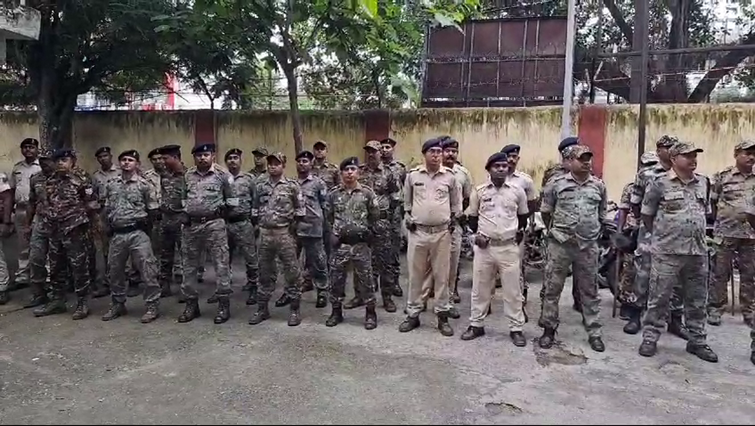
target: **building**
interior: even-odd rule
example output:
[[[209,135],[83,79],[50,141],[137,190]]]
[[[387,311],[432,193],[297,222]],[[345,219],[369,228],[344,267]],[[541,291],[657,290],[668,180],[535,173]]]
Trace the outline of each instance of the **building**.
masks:
[[[40,11],[26,6],[26,0],[10,0],[10,3],[16,7],[12,8],[0,6],[0,63],[5,62],[6,52],[6,40],[36,40],[39,36],[41,20]]]
[[[743,33],[743,25],[739,20],[743,15],[740,0],[704,0],[705,7],[711,11],[713,28],[717,35],[719,43],[730,43],[738,41]]]

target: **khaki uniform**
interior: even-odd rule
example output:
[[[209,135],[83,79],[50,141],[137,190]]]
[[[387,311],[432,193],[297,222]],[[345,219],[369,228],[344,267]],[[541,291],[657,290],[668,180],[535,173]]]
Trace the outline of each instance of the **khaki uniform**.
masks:
[[[755,174],[741,174],[736,167],[730,167],[715,174],[711,183],[710,202],[717,205],[717,213],[714,231],[714,236],[718,246],[716,251],[714,273],[709,287],[708,308],[709,315],[720,315],[728,301],[728,282],[732,272],[732,261],[736,260],[740,276],[740,298],[743,316],[748,324],[752,323],[755,306],[755,232],[747,221],[744,213],[750,209],[752,196],[755,192]]]
[[[693,345],[704,345],[706,340],[705,324],[707,291],[708,261],[706,238],[706,214],[709,208],[707,181],[704,176],[696,174],[690,182],[683,182],[671,169],[667,174],[650,182],[643,199],[641,215],[653,217],[653,231],[650,237],[650,251],[652,259],[647,307],[643,320],[643,340],[657,342],[666,326],[669,310],[669,304],[674,286],[681,285],[683,296],[685,324],[689,333],[689,343]]]
[[[602,180],[590,175],[586,181],[579,183],[570,173],[553,178],[544,189],[541,211],[553,215],[548,244],[548,256],[545,272],[546,280],[541,319],[542,324],[548,329],[557,329],[559,324],[559,301],[570,266],[574,272],[574,284],[578,289],[582,303],[583,323],[590,338],[601,336],[601,325],[599,319],[599,306],[600,302],[596,277],[598,269],[598,249],[597,240],[600,234],[607,203],[606,187]]]
[[[24,160],[17,162],[13,167],[10,177],[6,177],[7,182],[10,186],[10,188],[15,189],[14,200],[15,208],[14,225],[18,242],[17,250],[19,251],[18,262],[18,269],[15,275],[15,282],[25,284],[30,283],[29,256],[29,241],[26,236],[30,235],[27,223],[27,209],[31,191],[30,180],[31,176],[42,170],[38,160],[35,159],[32,163],[28,163]]]
[[[501,281],[505,314],[509,322],[510,331],[521,331],[525,321],[523,307],[524,298],[519,281],[521,257],[515,239],[518,227],[518,215],[528,214],[527,196],[522,188],[507,181],[500,188],[489,181],[476,187],[471,193],[470,202],[466,215],[478,217],[478,234],[489,238],[489,244],[486,248],[474,247],[473,273],[470,325],[476,327],[483,327],[494,292],[496,276],[499,276]]]
[[[423,307],[422,287],[429,268],[434,281],[435,305],[435,313],[446,312],[450,309],[448,285],[449,268],[448,264],[451,253],[451,234],[449,227],[461,213],[462,201],[461,186],[451,170],[443,166],[435,173],[430,173],[424,165],[411,170],[407,176],[404,194],[404,207],[408,221],[416,225],[417,229],[413,232],[409,232],[407,255],[409,270],[409,283],[407,313],[410,317],[418,317]]]

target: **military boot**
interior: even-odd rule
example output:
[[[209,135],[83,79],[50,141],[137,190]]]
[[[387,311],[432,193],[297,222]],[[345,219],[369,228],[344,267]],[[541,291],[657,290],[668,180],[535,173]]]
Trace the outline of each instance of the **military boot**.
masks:
[[[392,299],[391,293],[387,293],[382,295],[383,303],[383,308],[384,308],[386,312],[391,313],[396,312],[397,308],[393,300]]]
[[[484,327],[470,326],[467,329],[461,336],[461,340],[467,341],[472,340],[485,335],[485,331]]]
[[[0,305],[4,305],[8,303],[10,300],[9,292],[7,291],[0,291]]]
[[[288,326],[292,327],[297,326],[301,324],[300,307],[300,299],[295,299],[291,301],[290,308],[290,313],[288,321]]]
[[[633,306],[623,303],[622,302],[618,315],[621,320],[629,321],[631,318],[632,312],[634,308]]]
[[[230,312],[230,298],[226,294],[222,296],[218,297],[218,308],[217,313],[214,319],[214,324],[221,324],[227,322],[231,315]]]
[[[718,357],[707,344],[693,344],[692,342],[688,342],[686,346],[686,351],[691,354],[695,355],[699,358],[705,361],[713,363],[718,363]]]
[[[147,303],[146,310],[144,314],[140,319],[141,323],[145,324],[150,323],[157,319],[159,316],[158,303]]]
[[[441,334],[442,335],[448,337],[453,336],[454,332],[448,321],[449,317],[448,312],[439,312],[437,315],[438,322],[437,327]]]
[[[397,281],[392,291],[392,295],[395,297],[403,297],[403,291],[401,287]]]
[[[342,305],[339,303],[332,303],[332,310],[331,314],[326,321],[325,324],[328,327],[333,327],[339,324],[344,321]]]
[[[187,299],[185,303],[185,308],[182,314],[179,316],[178,321],[180,323],[187,323],[201,316],[198,301],[197,299]]]
[[[248,297],[246,301],[246,305],[253,305],[257,304],[257,288],[257,286],[250,287]]]
[[[44,305],[38,308],[33,311],[34,317],[42,317],[50,315],[66,313],[67,309],[65,301],[62,299],[53,299],[49,301]]]
[[[258,301],[257,306],[257,311],[253,315],[248,322],[251,325],[256,325],[270,318],[270,313],[268,307],[268,302]]]
[[[89,314],[89,310],[88,301],[86,297],[79,296],[77,301],[77,305],[72,317],[73,320],[80,320],[86,318]]]
[[[170,283],[165,283],[161,285],[161,292],[160,297],[163,298],[170,297],[174,294],[172,292]]]
[[[26,304],[24,306],[25,309],[33,308],[44,305],[49,301],[47,296],[44,294],[40,294],[38,295],[34,295],[30,301]]]
[[[682,315],[672,314],[669,322],[667,328],[668,332],[684,340],[689,340],[689,335],[686,327],[683,322]]]
[[[540,347],[544,349],[550,349],[555,341],[555,335],[556,331],[555,329],[546,327],[544,330],[543,335],[540,337],[538,342]]]
[[[639,355],[646,357],[651,357],[655,355],[657,351],[657,344],[655,341],[644,339],[641,344],[638,350]]]
[[[344,303],[343,308],[347,310],[352,309],[359,307],[364,306],[365,301],[358,296],[356,296],[353,298],[345,304]]]
[[[638,333],[641,329],[641,319],[642,311],[634,307],[630,307],[628,310],[629,319],[623,328],[624,333],[633,335]]]
[[[448,311],[448,314],[449,318],[455,319],[459,319],[460,318],[460,314],[458,310],[455,306],[451,306]]]
[[[573,309],[577,312],[582,313],[582,305],[581,296],[579,292],[578,286],[574,283],[574,279],[572,282],[572,294],[574,303],[573,304]]]
[[[420,326],[420,322],[419,317],[408,317],[400,324],[399,329],[399,331],[403,333],[411,331],[419,327]]]
[[[367,330],[374,330],[377,326],[377,318],[376,311],[374,302],[367,305],[366,309],[364,327]],[[395,311],[395,305],[394,307],[394,313]]]
[[[325,292],[321,290],[318,290],[317,293],[316,303],[315,307],[318,308],[325,308],[327,305],[327,297]]]
[[[124,303],[113,302],[110,307],[108,311],[101,317],[102,321],[110,321],[119,317],[127,314],[127,310]]]
[[[284,294],[275,302],[275,306],[278,307],[283,307],[288,305],[292,302],[292,298],[290,298],[284,291]]]

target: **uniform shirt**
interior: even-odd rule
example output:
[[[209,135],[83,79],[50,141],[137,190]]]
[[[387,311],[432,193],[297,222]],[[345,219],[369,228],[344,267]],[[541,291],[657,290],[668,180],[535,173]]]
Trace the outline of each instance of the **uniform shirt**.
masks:
[[[668,171],[660,163],[651,167],[644,168],[638,171],[636,175],[630,200],[631,204],[636,206],[642,204],[646,189],[650,182],[657,178],[665,175]]]
[[[653,229],[650,242],[651,253],[658,254],[697,255],[707,255],[706,234],[706,214],[710,208],[707,200],[708,184],[704,176],[696,174],[690,182],[684,182],[671,170],[664,175],[649,182],[642,204],[641,215],[653,217]]]
[[[0,193],[7,191],[12,189],[9,177],[4,173],[0,172]],[[0,214],[4,214],[4,209],[12,209],[14,206],[5,206],[4,203],[0,203]]]
[[[28,163],[24,160],[15,163],[12,170],[9,182],[10,188],[16,189],[15,190],[14,200],[17,205],[23,205],[28,203],[31,189],[30,182],[31,176],[41,171],[41,167],[37,158],[32,163]]]
[[[605,183],[598,178],[591,175],[582,183],[575,180],[572,173],[553,178],[544,189],[541,213],[551,213],[552,221],[550,230],[551,234],[557,241],[565,242],[573,238],[585,241],[592,241],[597,240],[600,233],[607,206],[607,197]]]
[[[124,227],[133,225],[137,222],[148,218],[148,210],[156,210],[159,206],[156,188],[145,176],[135,173],[127,179],[122,175],[110,180],[104,187],[100,197],[104,202],[104,211],[108,224],[112,227]]]
[[[471,195],[473,188],[471,173],[463,166],[457,163],[451,168],[449,168],[454,175],[460,186],[462,194],[462,199],[469,199]]]
[[[200,172],[195,166],[188,169],[185,175],[186,187],[184,195],[184,203],[185,211],[189,216],[198,217],[207,217],[219,214],[226,207],[232,208],[238,206],[238,200],[233,192],[233,178],[231,174],[217,165],[213,163],[206,172]]]
[[[229,211],[229,216],[234,218],[243,217],[247,219],[251,219],[252,206],[254,195],[256,188],[256,177],[249,173],[242,172],[233,177],[233,187],[234,193],[238,201],[238,206],[232,207]]]
[[[159,200],[160,194],[160,188],[161,184],[160,182],[161,178],[161,174],[154,170],[155,169],[151,169],[143,172],[143,176],[148,179],[148,180],[156,189],[155,193]]]
[[[332,207],[329,212],[329,221],[331,225],[332,231],[335,236],[349,236],[364,235],[372,231],[378,219],[379,211],[377,198],[370,188],[357,183],[355,188],[349,189],[341,184],[332,189],[328,194],[328,205]]]
[[[255,195],[252,208],[252,215],[258,218],[259,226],[263,228],[279,228],[290,226],[296,219],[306,217],[305,205],[299,184],[295,181],[285,177],[281,177],[279,181],[273,182],[268,175],[267,177],[258,181],[256,187]]]
[[[365,164],[359,164],[359,176],[358,180],[361,185],[369,187],[374,193],[378,202],[378,206],[382,216],[387,217],[392,205],[396,205],[399,201],[400,188],[398,182],[395,178],[395,174],[381,163],[379,163],[376,169],[371,169]]]
[[[545,170],[541,184],[541,189],[544,189],[548,182],[552,179],[556,177],[562,176],[570,173],[570,171],[564,166],[562,162],[558,163],[550,166]]]
[[[166,171],[161,177],[160,182],[160,209],[162,213],[169,214],[177,214],[183,212],[183,197],[186,190],[185,181],[185,175],[186,171],[183,167],[181,171],[175,172]]]
[[[400,187],[403,187],[406,178],[407,172],[406,166],[401,162],[396,160],[392,160],[389,162],[383,163],[394,175]]]
[[[622,192],[618,206],[619,209],[627,211],[626,215],[625,228],[633,228],[639,226],[639,219],[632,213],[631,204],[631,195],[633,191],[634,182],[630,182],[625,185]]]
[[[471,193],[469,206],[466,212],[467,216],[478,216],[478,233],[494,240],[513,240],[516,236],[518,225],[518,215],[528,215],[527,196],[522,188],[507,181],[500,187],[496,187],[491,180],[477,187]]]
[[[325,184],[327,189],[329,190],[333,188],[340,183],[340,171],[339,167],[333,164],[326,161],[321,164],[313,163],[313,165],[311,173],[320,178]]]
[[[49,204],[46,217],[48,223],[55,231],[66,234],[81,225],[89,222],[88,212],[99,208],[93,182],[91,178],[82,170],[75,170],[68,172],[55,172],[46,180],[45,185],[46,196]]]
[[[732,166],[725,169],[715,174],[711,181],[710,201],[712,205],[717,205],[717,213],[715,222],[714,235],[724,237],[755,239],[755,232],[747,221],[744,213],[750,209],[751,198],[755,191],[755,175],[751,173],[744,175],[737,168]]]
[[[266,167],[264,167],[260,169],[258,169],[255,167],[249,171],[249,174],[256,178],[259,177],[259,176],[267,173],[267,171]]]
[[[305,217],[297,224],[297,235],[301,237],[322,237],[325,217],[328,208],[327,197],[327,190],[324,182],[319,178],[310,174],[306,178],[298,180],[305,205]]]
[[[451,214],[458,218],[461,212],[462,199],[461,188],[453,173],[447,168],[443,166],[435,173],[429,172],[425,166],[420,166],[409,172],[405,183],[404,210],[411,213],[410,220],[416,224],[428,226],[436,226],[450,223]]]
[[[534,181],[531,176],[526,173],[516,170],[507,177],[506,181],[510,184],[520,187],[524,192],[528,201],[532,201],[537,200],[538,194],[536,190],[535,191]]]
[[[107,182],[116,177],[120,176],[121,172],[119,168],[114,165],[113,164],[108,171],[104,171],[100,168],[94,172],[91,176],[96,192],[99,193],[103,191],[105,186]]]
[[[47,199],[45,186],[48,176],[41,171],[31,176],[30,181],[30,188],[31,188],[29,200],[29,205],[34,207],[35,215],[32,222],[33,226],[41,226],[46,222],[42,219],[46,216],[49,205]]]

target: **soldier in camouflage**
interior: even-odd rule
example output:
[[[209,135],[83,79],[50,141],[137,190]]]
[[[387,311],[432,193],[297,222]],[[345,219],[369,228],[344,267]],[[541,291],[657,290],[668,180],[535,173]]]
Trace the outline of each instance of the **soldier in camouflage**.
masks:
[[[548,256],[545,272],[545,294],[540,320],[545,330],[539,340],[540,347],[546,349],[552,347],[559,322],[559,301],[570,266],[574,274],[574,283],[581,295],[583,324],[588,334],[590,347],[595,351],[604,352],[605,346],[601,337],[601,326],[599,318],[599,306],[600,302],[596,277],[598,268],[598,247],[597,240],[602,230],[607,204],[606,188],[604,182],[591,174],[593,154],[588,147],[581,145],[573,145],[564,154],[570,173],[555,177],[544,187],[541,209],[544,222],[549,229]]]
[[[117,176],[120,172],[118,168],[113,164],[112,159],[111,148],[107,146],[103,146],[98,148],[95,152],[95,157],[100,165],[100,167],[90,175],[97,195],[102,192],[107,182]],[[95,263],[99,260],[102,267],[100,268],[101,274],[97,277],[93,277],[93,284],[98,283],[100,284],[99,288],[92,288],[92,297],[97,298],[103,297],[109,295],[110,291],[108,279],[108,272],[107,254],[109,250],[109,238],[105,235],[92,235],[91,237],[95,241],[97,250],[95,251],[103,254],[98,259],[95,253]],[[103,229],[104,225],[100,222],[95,229]],[[97,217],[97,221],[101,221],[101,217]]]
[[[53,156],[56,162],[57,171],[45,181],[45,190],[49,207],[44,219],[51,230],[49,255],[50,259],[51,281],[50,301],[34,311],[34,315],[39,317],[66,312],[66,274],[71,273],[78,300],[72,319],[77,320],[85,318],[89,315],[88,297],[92,277],[89,264],[92,243],[89,228],[97,220],[96,213],[99,208],[94,187],[90,178],[75,167],[76,157],[72,149],[59,149]]]
[[[659,163],[652,167],[645,168],[637,173],[630,198],[633,213],[636,217],[640,217],[640,210],[646,189],[651,181],[666,174],[671,168],[671,160],[669,154],[670,147],[679,140],[675,137],[664,135],[656,143],[656,153],[659,159]],[[637,298],[636,304],[638,309],[646,309],[649,287],[649,280],[651,268],[651,260],[649,243],[651,234],[644,229],[644,222],[641,222],[638,234],[637,249],[635,259],[635,285],[634,292]],[[671,315],[668,324],[668,332],[685,340],[689,337],[683,321],[683,307],[680,283],[677,283],[677,287],[673,290],[670,305]],[[642,312],[634,311],[633,320],[636,324]]]
[[[110,308],[102,317],[102,321],[109,321],[126,314],[126,295],[125,270],[130,256],[133,260],[134,265],[145,285],[144,297],[146,312],[141,318],[141,323],[150,323],[159,317],[160,286],[157,279],[157,262],[153,252],[149,234],[153,223],[157,221],[159,214],[157,196],[157,189],[154,184],[138,172],[139,154],[136,150],[126,150],[118,156],[122,174],[106,183],[100,196],[104,203],[102,214],[106,232],[110,237],[108,260],[111,288],[112,302]]]
[[[234,147],[225,154],[225,163],[233,178],[234,192],[239,201],[237,207],[231,208],[226,219],[230,256],[232,260],[235,253],[240,252],[244,260],[246,276],[246,282],[245,287],[249,293],[246,304],[253,305],[257,303],[258,282],[259,278],[257,252],[255,245],[255,230],[251,219],[252,204],[256,187],[255,178],[252,174],[241,172],[243,151]]]
[[[643,318],[643,340],[639,350],[640,355],[648,357],[655,355],[658,341],[665,327],[669,312],[669,304],[674,287],[681,285],[684,298],[685,321],[689,335],[686,350],[703,360],[717,363],[718,357],[706,343],[706,333],[705,329],[708,267],[708,256],[706,240],[706,215],[709,211],[708,192],[708,182],[705,177],[694,172],[697,165],[697,154],[703,150],[683,142],[676,142],[668,151],[673,166],[667,173],[649,181],[642,201],[641,214],[644,227],[650,235],[650,251],[652,258],[647,309]]]
[[[751,310],[755,302],[755,231],[749,224],[744,213],[750,208],[749,203],[755,191],[755,176],[752,169],[755,164],[755,141],[745,141],[738,144],[734,151],[735,165],[716,173],[712,178],[710,196],[712,215],[715,219],[714,238],[717,245],[714,272],[710,283],[707,310],[709,325],[720,325],[722,312],[728,301],[728,282],[732,272],[732,261],[735,260],[738,267],[740,278],[740,298],[744,322],[752,326],[755,313]]]
[[[153,167],[152,169],[143,172],[144,177],[148,179],[157,189],[157,194],[159,197],[160,187],[160,183],[161,175],[164,173],[165,169],[163,158],[159,148],[155,148],[149,152],[148,157]]]
[[[325,141],[319,140],[313,144],[313,153],[315,157],[312,169],[312,174],[320,178],[325,184],[327,190],[329,191],[340,183],[340,172],[338,166],[327,161],[327,157],[328,147]],[[305,277],[304,290],[307,291],[312,289],[312,284],[309,277]],[[323,241],[329,241],[329,229],[327,222],[323,232]],[[330,245],[326,243],[325,248],[328,259],[330,256]]]
[[[14,199],[12,190],[8,176],[4,173],[0,173],[0,205],[2,218],[3,222],[0,225],[0,237],[4,239],[10,236],[13,224],[12,219],[12,212]],[[2,241],[0,241],[0,305],[6,305],[9,301],[9,288],[10,278],[4,252],[2,248]]]
[[[392,214],[400,202],[400,187],[395,175],[382,164],[381,157],[382,146],[377,140],[370,140],[364,147],[367,162],[359,165],[359,171],[358,180],[361,185],[372,189],[377,199],[379,207],[378,219],[373,230],[376,235],[390,236]],[[388,312],[395,312],[397,308],[392,298],[395,284],[395,275],[391,273],[389,265],[391,258],[392,247],[390,238],[377,238],[371,243],[372,255],[372,274],[375,288],[380,288],[384,309]],[[364,305],[365,301],[359,298],[358,292],[353,299],[344,305],[344,309],[350,309]],[[355,285],[361,285],[357,283],[355,278]]]
[[[400,285],[400,255],[402,243],[402,232],[404,212],[403,211],[403,203],[399,202],[392,214],[391,227],[391,249],[388,264],[389,272],[393,277],[394,287],[393,296],[398,297],[403,297],[403,290]],[[406,166],[401,162],[394,158],[394,151],[397,144],[397,141],[389,137],[381,140],[381,156],[383,164],[394,176],[400,187],[399,200],[403,200],[403,186],[406,178],[407,170]]]
[[[305,205],[299,184],[283,175],[286,159],[282,153],[272,153],[267,158],[268,175],[258,180],[252,207],[252,217],[260,228],[259,254],[260,276],[260,288],[258,294],[257,310],[248,322],[253,326],[270,318],[268,304],[276,285],[272,278],[276,260],[280,260],[286,282],[284,290],[290,300],[290,312],[288,326],[296,326],[301,323],[300,308],[301,289],[299,286],[300,272],[296,249],[295,232],[297,222],[305,218]]]
[[[248,172],[255,178],[256,178],[266,173],[267,171],[265,160],[268,154],[268,152],[265,148],[259,147],[252,150],[252,152],[254,163],[254,167]]]
[[[183,220],[183,208],[182,203],[185,190],[185,177],[186,169],[181,160],[180,145],[167,145],[160,148],[160,153],[163,159],[165,169],[160,181],[160,205],[161,219],[157,225],[158,242],[157,257],[159,265],[158,280],[161,287],[161,297],[168,297],[172,295],[171,285],[173,280],[174,263],[176,259],[180,260],[182,224]]]
[[[355,157],[349,157],[340,163],[341,183],[328,193],[328,203],[332,208],[328,213],[328,219],[332,226],[333,231],[331,235],[332,256],[330,260],[330,277],[332,312],[325,325],[332,328],[344,320],[342,304],[345,297],[345,284],[347,276],[347,266],[352,265],[354,273],[354,280],[358,286],[356,291],[361,300],[365,301],[366,309],[364,326],[368,331],[377,327],[377,317],[375,307],[375,282],[372,277],[372,257],[370,243],[376,237],[373,233],[380,214],[378,198],[370,188],[359,183],[359,160]]]
[[[185,175],[185,189],[183,199],[184,213],[184,227],[182,233],[183,269],[184,273],[181,290],[186,299],[185,311],[178,317],[178,322],[183,323],[190,322],[200,315],[197,290],[198,270],[202,253],[208,250],[217,276],[215,293],[218,300],[218,309],[213,323],[220,324],[225,323],[230,317],[230,296],[232,292],[229,265],[228,237],[225,219],[229,211],[239,205],[233,187],[233,176],[215,163],[215,144],[202,144],[193,148],[192,153],[194,158],[195,166],[188,169]]]

